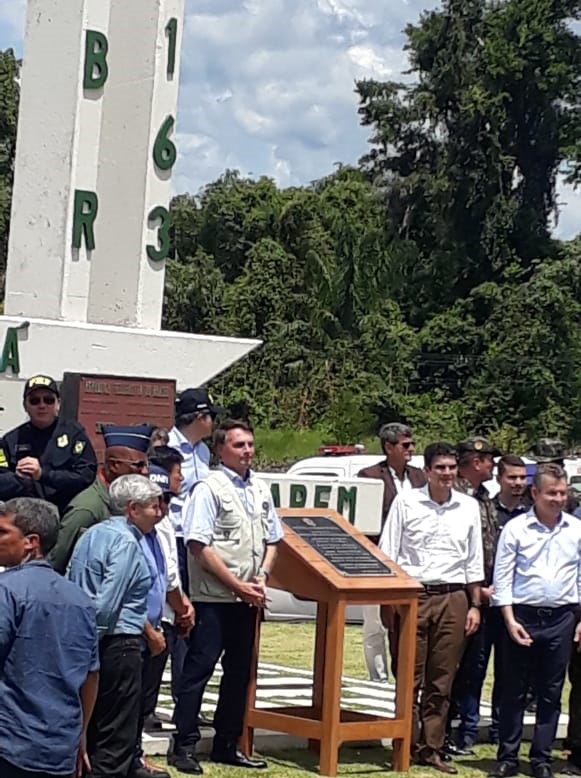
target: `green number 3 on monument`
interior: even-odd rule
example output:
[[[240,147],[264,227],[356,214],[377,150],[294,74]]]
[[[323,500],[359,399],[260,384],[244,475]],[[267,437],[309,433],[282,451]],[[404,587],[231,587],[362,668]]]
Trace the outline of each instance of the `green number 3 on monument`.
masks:
[[[148,219],[149,223],[159,220],[160,222],[157,232],[158,241],[159,245],[157,249],[154,245],[147,245],[147,254],[150,260],[154,262],[158,262],[166,259],[169,253],[171,242],[171,235],[170,231],[171,223],[169,211],[164,206],[157,206],[148,214]]]

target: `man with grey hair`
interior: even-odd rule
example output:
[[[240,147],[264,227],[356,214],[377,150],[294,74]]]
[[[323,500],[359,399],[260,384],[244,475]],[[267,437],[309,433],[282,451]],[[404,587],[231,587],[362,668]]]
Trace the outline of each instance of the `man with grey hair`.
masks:
[[[162,517],[160,502],[162,492],[159,486],[142,475],[125,475],[115,479],[110,488],[111,518],[89,529],[78,542],[73,553],[68,574],[90,597],[96,604],[101,670],[98,695],[87,738],[87,750],[92,767],[91,778],[127,778],[131,773],[138,736],[138,726],[141,696],[143,635],[147,619],[147,601],[152,581],[148,565],[140,544],[141,538],[152,530]]]
[[[382,529],[392,503],[398,493],[425,485],[426,477],[423,471],[410,465],[410,460],[414,452],[414,442],[410,427],[397,422],[382,425],[379,431],[379,440],[385,460],[377,464],[359,471],[358,476],[382,480],[384,484],[382,519]],[[363,639],[365,659],[371,681],[386,681],[388,677],[385,644],[385,632],[381,621],[379,606],[369,605],[363,607]],[[389,641],[392,673],[396,674],[399,628],[399,617],[394,612],[389,632]],[[378,542],[378,537],[373,539]]]
[[[57,508],[44,500],[22,497],[0,504],[0,564],[8,569],[0,575],[0,775],[4,778],[54,778],[71,775],[86,762],[85,735],[96,697],[98,681],[98,650],[95,607],[80,589],[56,573],[44,558],[56,541],[59,524]]]
[[[491,775],[497,778],[508,778],[519,773],[519,753],[523,731],[523,719],[529,682],[533,676],[538,699],[535,725],[529,755],[534,778],[552,778],[551,754],[560,716],[562,691],[573,639],[579,648],[581,637],[581,625],[578,616],[581,599],[581,522],[565,511],[568,498],[566,471],[555,463],[539,465],[533,478],[532,490],[533,508],[508,522],[500,534],[494,568],[493,605],[500,608],[506,628],[502,638],[502,663],[498,763]]]

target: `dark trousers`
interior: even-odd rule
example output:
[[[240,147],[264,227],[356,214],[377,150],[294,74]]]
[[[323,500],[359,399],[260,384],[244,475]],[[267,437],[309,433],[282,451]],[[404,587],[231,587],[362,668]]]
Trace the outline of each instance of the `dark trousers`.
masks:
[[[571,752],[571,760],[581,767],[581,654],[578,643],[574,643],[572,649],[569,667],[569,677],[571,685],[568,710],[569,718],[566,743]]]
[[[187,643],[185,639],[178,636],[174,626],[166,622],[161,622],[166,642],[166,649],[154,658],[150,655],[145,667],[143,677],[143,696],[144,718],[154,714],[156,707],[167,659],[171,654],[171,692],[174,703],[176,702],[178,685],[187,651]]]
[[[23,770],[0,758],[0,774],[1,778],[73,778],[72,774],[67,774],[60,776],[53,773],[48,773],[44,772]]]
[[[90,778],[127,778],[133,762],[139,735],[138,729],[141,700],[143,640],[141,636],[127,635],[116,635],[102,638],[100,645],[100,670],[98,694],[94,712],[88,729],[87,750],[92,767]]]
[[[465,625],[468,607],[466,591],[460,590],[452,593],[432,595],[423,594],[419,596],[414,690],[412,750],[424,758],[429,758],[441,750],[444,740],[452,685],[465,645]]]
[[[399,644],[401,625],[401,621],[399,613],[395,612],[393,619],[393,628],[388,631],[388,644],[390,657],[391,671],[395,679],[397,676],[397,664],[398,660]]]
[[[181,584],[183,592],[189,594],[189,584],[188,561],[188,550],[184,542],[183,537],[176,537],[176,543],[178,558],[178,565]]]
[[[218,702],[214,716],[215,742],[230,746],[235,745],[242,733],[254,640],[257,610],[243,603],[201,603],[193,603],[196,611],[196,624],[190,635],[174,713],[174,720],[176,727],[175,748],[193,748],[200,738],[198,722],[204,690],[220,657],[223,670]]]
[[[494,647],[494,682],[492,694],[492,717],[491,734],[496,737],[498,733],[498,723],[501,689],[501,667],[500,648],[501,636],[504,630],[504,621],[499,608],[486,607],[481,610],[481,624],[478,632],[468,639],[455,684],[455,690],[458,700],[458,711],[461,719],[458,734],[460,744],[468,744],[476,742],[478,734],[479,714],[482,690],[486,675],[491,653]]]
[[[522,736],[526,695],[530,677],[534,670],[536,690],[538,696],[535,728],[529,754],[533,767],[550,762],[552,748],[556,733],[561,706],[561,696],[576,620],[572,608],[568,606],[557,608],[540,608],[516,604],[513,608],[515,618],[526,630],[534,642],[529,647],[517,645],[505,631],[502,640],[502,690],[500,707],[498,760],[518,766],[518,754]]]

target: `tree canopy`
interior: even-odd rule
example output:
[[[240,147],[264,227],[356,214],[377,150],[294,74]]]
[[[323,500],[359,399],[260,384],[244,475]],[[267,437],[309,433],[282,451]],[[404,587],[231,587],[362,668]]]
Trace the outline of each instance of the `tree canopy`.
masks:
[[[164,325],[170,329],[262,339],[263,347],[213,381],[224,402],[266,427],[320,427],[331,441],[350,442],[388,420],[404,420],[414,425],[421,440],[489,433],[499,444],[524,446],[542,434],[559,435],[571,442],[581,442],[581,237],[566,244],[553,237],[552,226],[558,214],[557,176],[577,185],[581,180],[581,52],[578,28],[581,0],[445,0],[439,9],[425,13],[405,30],[410,71],[405,82],[364,80],[356,83],[360,120],[370,133],[368,150],[357,166],[343,166],[308,186],[282,189],[266,177],[254,181],[230,170],[195,194],[182,194],[172,201],[172,259],[167,262]],[[0,263],[4,261],[18,96],[14,54],[0,54]]]
[[[0,51],[0,290],[3,291],[7,257],[13,174],[16,142],[19,93],[18,79],[19,71],[19,64],[16,59],[13,51],[10,49],[4,52]]]
[[[370,129],[369,150],[357,168],[343,166],[308,187],[280,190],[269,180],[250,181],[230,170],[196,196],[179,197],[174,203],[175,257],[168,269],[168,289],[173,282],[192,303],[167,295],[167,325],[264,339],[264,347],[216,381],[228,402],[250,401],[256,421],[273,426],[321,426],[345,442],[389,419],[406,419],[431,435],[458,436],[478,432],[527,441],[544,432],[575,439],[581,436],[579,267],[581,242],[562,244],[551,236],[551,223],[557,214],[556,186],[558,173],[573,183],[580,181],[580,47],[572,21],[579,16],[580,2],[545,0],[448,0],[405,30],[412,77],[407,82],[357,82],[361,122]]]

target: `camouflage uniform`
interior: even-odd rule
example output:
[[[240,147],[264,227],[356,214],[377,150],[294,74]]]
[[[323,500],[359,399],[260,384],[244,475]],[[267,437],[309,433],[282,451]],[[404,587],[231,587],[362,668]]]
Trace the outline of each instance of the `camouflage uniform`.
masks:
[[[480,511],[482,534],[484,569],[485,576],[484,585],[490,585],[492,581],[494,565],[494,561],[498,536],[498,520],[496,507],[490,496],[486,487],[482,483],[478,488],[474,488],[466,478],[457,478],[456,488],[460,491],[474,498],[478,501]]]
[[[481,612],[481,627],[475,635],[469,638],[453,685],[450,712],[447,748],[450,753],[457,753],[457,748],[451,744],[451,721],[454,714],[459,715],[461,720],[458,732],[460,749],[467,748],[469,752],[476,733],[467,731],[478,724],[470,723],[466,711],[466,701],[470,699],[472,708],[476,707],[476,718],[479,706],[481,691],[490,651],[483,646],[485,635],[493,626],[492,617],[496,618],[499,613],[489,613],[489,607],[484,607]],[[492,583],[497,542],[499,532],[496,508],[485,486],[481,483],[476,489],[466,478],[458,477],[455,484],[455,488],[477,500],[480,512],[483,550],[484,574],[483,586],[488,586]],[[498,453],[484,438],[474,438],[458,445],[458,452],[473,451],[475,456],[482,454],[493,456]],[[494,697],[494,709],[498,707],[499,688],[496,687]]]

